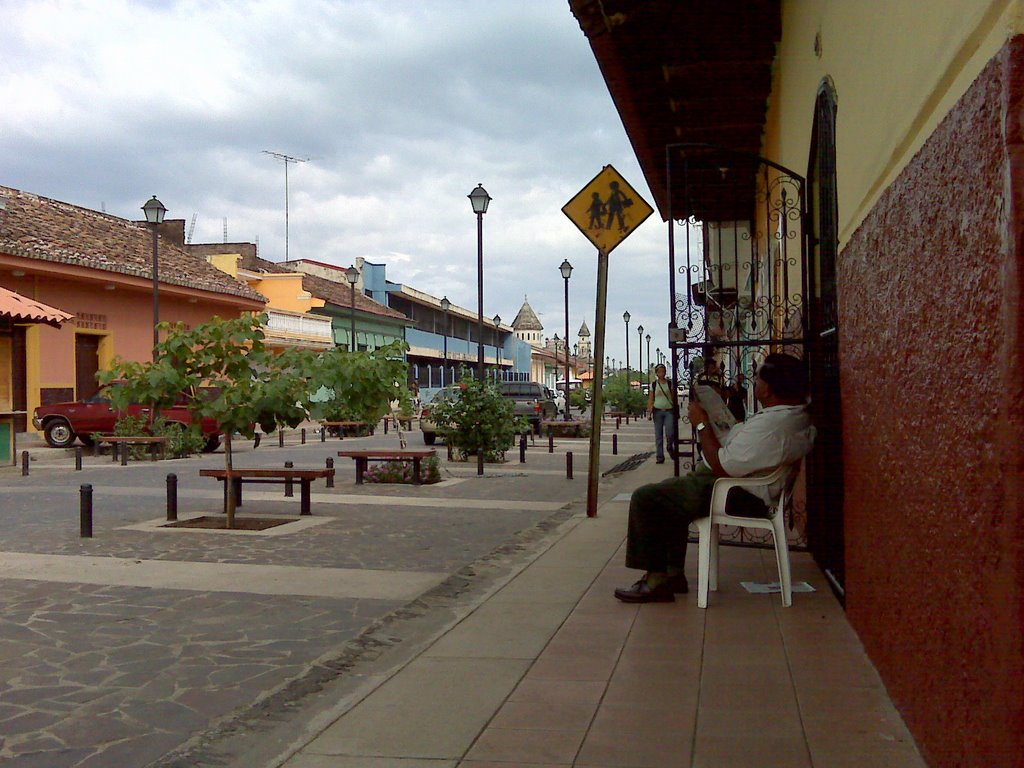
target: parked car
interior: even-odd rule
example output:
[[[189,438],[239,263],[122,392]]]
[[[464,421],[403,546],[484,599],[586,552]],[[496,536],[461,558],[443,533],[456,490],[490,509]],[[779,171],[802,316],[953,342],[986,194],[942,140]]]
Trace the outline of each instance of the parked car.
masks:
[[[434,445],[438,434],[444,436],[430,416],[434,405],[443,402],[452,401],[458,398],[461,391],[460,387],[456,385],[451,385],[438,391],[429,402],[420,409],[418,419],[425,445]]]
[[[64,448],[71,446],[77,438],[83,445],[92,446],[97,436],[113,435],[116,422],[126,416],[148,416],[150,408],[144,405],[130,405],[126,411],[115,411],[108,396],[108,389],[117,384],[112,384],[100,388],[93,396],[83,401],[73,401],[35,407],[32,422],[35,428],[42,430],[46,441],[51,447]],[[192,415],[186,406],[184,398],[173,407],[161,409],[160,416],[170,424],[179,424],[183,427],[191,426],[193,422]],[[214,419],[203,419],[200,425],[203,434],[207,439],[204,450],[208,452],[215,450],[220,442],[221,428]]]
[[[542,421],[554,418],[557,414],[556,404],[550,390],[536,382],[501,382],[502,395],[514,401],[514,412],[516,416],[523,416],[527,418],[534,432],[540,434]]]

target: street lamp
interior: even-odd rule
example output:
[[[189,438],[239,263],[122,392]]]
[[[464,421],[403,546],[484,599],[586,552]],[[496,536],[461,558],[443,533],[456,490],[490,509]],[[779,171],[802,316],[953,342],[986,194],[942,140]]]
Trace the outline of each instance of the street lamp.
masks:
[[[498,362],[500,343],[500,329],[501,319],[500,315],[496,314],[493,319],[495,326],[495,354],[496,366]]]
[[[565,336],[565,358],[564,403],[564,420],[570,420],[570,371],[569,348],[568,342],[569,334],[569,281],[573,268],[570,262],[566,258],[560,266],[559,270],[564,281]]]
[[[629,385],[629,330],[630,313],[627,311],[623,313],[623,319],[625,323],[626,338],[625,349],[625,360],[626,380],[627,388]]]
[[[447,338],[449,334],[449,314],[451,303],[445,295],[440,302],[441,308],[444,313],[444,341],[443,364],[441,383],[442,387],[446,386],[447,382],[448,360],[448,349]]]
[[[650,370],[650,347],[651,337],[649,333],[645,337],[647,349],[647,353],[648,367]],[[647,375],[648,384],[650,381],[650,375],[648,370]]]
[[[478,358],[477,373],[478,379],[482,384],[484,380],[483,316],[483,216],[487,211],[491,198],[480,183],[468,196],[473,211],[477,218],[477,246],[478,288]],[[484,475],[484,453],[481,448],[478,452],[477,475]]]
[[[356,336],[355,311],[355,287],[359,277],[359,271],[354,266],[350,266],[345,272],[346,279],[350,285],[351,291],[351,326],[350,330],[351,336],[351,340],[350,351],[354,352],[357,351]]]
[[[643,355],[643,350],[642,346],[644,329],[642,325],[638,325],[637,332],[638,330],[638,370],[641,375],[641,385],[642,387]]]
[[[159,323],[159,273],[158,250],[158,226],[163,223],[167,208],[154,196],[141,207],[147,221],[152,227],[152,271],[153,293],[153,349],[152,354],[154,362],[157,354],[156,350],[159,340],[159,335],[157,327]]]

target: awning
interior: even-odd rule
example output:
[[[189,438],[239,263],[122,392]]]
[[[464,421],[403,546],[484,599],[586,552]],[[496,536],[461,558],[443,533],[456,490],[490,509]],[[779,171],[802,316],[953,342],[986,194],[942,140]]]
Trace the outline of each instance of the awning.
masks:
[[[0,318],[8,318],[15,322],[44,323],[56,327],[60,327],[62,323],[72,319],[73,315],[62,311],[4,288],[0,287]]]

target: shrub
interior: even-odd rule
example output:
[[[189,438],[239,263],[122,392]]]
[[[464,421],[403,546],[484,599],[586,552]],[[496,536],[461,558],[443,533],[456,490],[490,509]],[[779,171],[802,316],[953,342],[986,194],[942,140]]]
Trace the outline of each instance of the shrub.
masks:
[[[391,461],[375,465],[367,469],[364,473],[364,482],[371,483],[398,483],[413,484],[413,467],[412,462],[404,461]],[[421,464],[421,483],[430,484],[440,482],[441,478],[439,460],[435,457],[430,457]]]
[[[495,383],[466,377],[460,385],[460,397],[443,401],[435,406],[432,412],[432,419],[445,434],[447,443],[457,452],[461,461],[482,451],[485,461],[494,462],[504,461],[505,452],[513,445],[515,436],[529,430],[526,418],[514,416],[514,401],[503,396],[499,387]]]
[[[627,380],[619,375],[609,379],[604,386],[604,399],[613,410],[618,410],[631,415],[642,415],[646,410],[648,398],[640,390],[630,387]]]

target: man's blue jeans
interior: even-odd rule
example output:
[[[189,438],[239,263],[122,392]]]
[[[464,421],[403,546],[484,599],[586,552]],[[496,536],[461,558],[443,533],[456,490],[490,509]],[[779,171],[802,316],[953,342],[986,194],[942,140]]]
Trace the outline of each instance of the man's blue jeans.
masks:
[[[674,425],[671,410],[663,410],[655,409],[653,413],[653,418],[655,430],[656,452],[657,460],[662,461],[665,457],[665,450],[666,444],[669,448],[670,452],[674,452],[675,448],[673,429]]]

